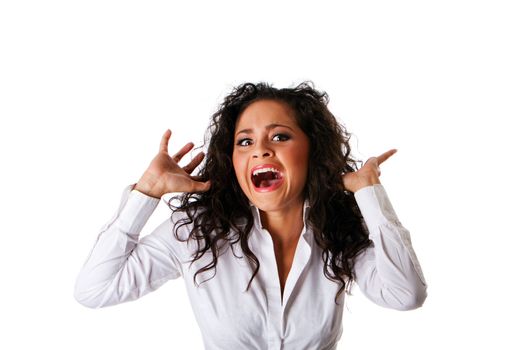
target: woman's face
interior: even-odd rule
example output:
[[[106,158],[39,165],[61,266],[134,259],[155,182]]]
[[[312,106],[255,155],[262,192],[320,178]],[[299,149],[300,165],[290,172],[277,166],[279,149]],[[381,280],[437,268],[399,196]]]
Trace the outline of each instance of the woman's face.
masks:
[[[274,211],[285,210],[291,205],[302,205],[304,199],[303,194],[308,172],[309,142],[307,135],[301,130],[296,121],[292,111],[285,103],[273,100],[259,100],[249,105],[239,117],[236,123],[234,136],[233,163],[237,179],[243,191],[250,201],[262,211]]]

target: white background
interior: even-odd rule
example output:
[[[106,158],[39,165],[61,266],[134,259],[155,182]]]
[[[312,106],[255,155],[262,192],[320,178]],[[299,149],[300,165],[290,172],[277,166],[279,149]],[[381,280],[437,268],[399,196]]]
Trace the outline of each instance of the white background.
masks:
[[[353,134],[354,156],[363,160],[395,147],[399,152],[382,165],[381,179],[402,223],[410,230],[414,247],[429,285],[427,303],[417,311],[399,312],[378,307],[358,293],[348,298],[340,349],[435,349],[486,348],[523,349],[524,278],[523,129],[517,126],[525,115],[525,11],[521,1],[366,1],[352,2],[196,1],[191,5],[171,1],[3,1],[0,6],[0,121],[1,182],[0,305],[1,349],[202,349],[201,337],[181,280],[170,281],[155,292],[133,302],[96,310],[83,307],[73,299],[74,280],[95,241],[98,231],[117,209],[123,187],[138,180],[157,151],[161,135],[169,127],[173,132],[169,150],[173,153],[189,140],[201,145],[209,118],[230,88],[245,81],[269,81],[277,87],[287,87],[308,79],[330,94],[330,109]],[[171,213],[162,201],[142,232],[144,236]]]

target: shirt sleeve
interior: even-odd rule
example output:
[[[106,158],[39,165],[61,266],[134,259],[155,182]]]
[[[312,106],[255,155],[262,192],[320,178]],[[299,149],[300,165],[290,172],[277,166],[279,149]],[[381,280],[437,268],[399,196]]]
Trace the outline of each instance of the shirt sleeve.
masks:
[[[370,234],[373,245],[362,252],[357,256],[354,265],[355,281],[364,295],[378,305],[399,310],[409,310],[421,307],[426,298],[427,284],[412,245],[409,231],[400,223],[384,188],[380,183],[362,188],[354,193],[356,201],[360,209]]]
[[[133,189],[133,185],[129,185],[124,189],[119,208],[113,217],[102,227],[97,239],[76,280],[74,292],[75,299],[84,306],[92,308],[98,308],[117,304],[137,299],[146,294],[158,288],[169,280],[181,276],[181,265],[172,243],[173,239],[171,219],[167,220],[159,226],[150,234],[139,240],[140,232],[157,206],[160,200]]]

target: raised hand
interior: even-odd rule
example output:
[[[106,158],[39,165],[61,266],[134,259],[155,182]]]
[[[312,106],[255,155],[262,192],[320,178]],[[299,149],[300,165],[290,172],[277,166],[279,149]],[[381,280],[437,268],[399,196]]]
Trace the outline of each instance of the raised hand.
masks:
[[[361,168],[354,172],[348,172],[343,175],[343,180],[344,186],[347,191],[355,192],[364,187],[369,186],[375,184],[380,184],[379,177],[381,173],[379,166],[390,157],[398,151],[396,149],[392,149],[376,157],[369,158]]]
[[[193,143],[188,143],[183,147],[174,155],[170,156],[168,152],[168,145],[171,134],[171,130],[169,129],[163,134],[158,153],[151,162],[148,168],[134,188],[143,193],[153,197],[160,198],[163,194],[173,192],[200,192],[209,190],[211,184],[210,181],[202,182],[196,177],[191,175],[194,169],[201,163],[204,158],[204,152],[199,152],[185,167],[180,167],[178,163],[182,158],[186,154],[194,147]]]

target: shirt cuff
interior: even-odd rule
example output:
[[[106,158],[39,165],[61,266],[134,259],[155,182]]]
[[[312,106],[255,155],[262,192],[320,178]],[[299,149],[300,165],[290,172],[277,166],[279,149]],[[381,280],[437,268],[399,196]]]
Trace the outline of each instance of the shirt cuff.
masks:
[[[128,185],[124,191],[123,197],[125,197],[127,193],[127,200],[123,206],[118,216],[119,226],[120,228],[129,234],[134,235],[138,235],[147,222],[147,221],[154,211],[161,199],[149,196],[135,189],[131,190],[134,185]]]
[[[360,189],[354,193],[354,196],[366,223],[369,228],[373,228],[388,223],[393,223],[400,224],[397,215],[394,210],[386,192],[382,184],[375,184]]]

